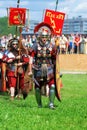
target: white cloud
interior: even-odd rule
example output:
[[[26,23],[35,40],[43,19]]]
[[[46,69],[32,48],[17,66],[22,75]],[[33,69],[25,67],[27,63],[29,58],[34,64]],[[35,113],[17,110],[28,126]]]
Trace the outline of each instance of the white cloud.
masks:
[[[42,17],[44,9],[50,9],[55,10],[56,4],[56,0],[20,0],[20,4],[19,8],[20,7],[26,8],[30,10],[30,17],[31,19],[35,18],[33,19],[38,19],[42,20]],[[58,2],[57,11],[63,12],[67,14],[70,17],[75,16],[82,15],[86,17],[87,7],[86,8],[87,3],[87,0],[59,0]],[[7,15],[6,8],[9,7],[16,7],[17,5],[17,0],[0,0],[0,17]]]
[[[87,2],[86,2],[79,4],[75,9],[75,11],[81,11],[86,10],[87,12]]]

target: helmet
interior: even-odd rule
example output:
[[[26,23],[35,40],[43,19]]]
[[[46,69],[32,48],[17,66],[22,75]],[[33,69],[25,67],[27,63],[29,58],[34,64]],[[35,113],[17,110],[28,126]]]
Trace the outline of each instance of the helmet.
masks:
[[[34,28],[34,33],[38,32],[38,41],[40,41],[40,44],[44,44],[47,43],[45,44],[49,43],[50,39],[51,41],[51,36],[54,32],[52,27],[48,24],[44,22],[40,23]]]
[[[45,37],[45,36],[49,36],[54,33],[53,28],[48,24],[44,22],[41,23],[36,26],[35,25],[34,32],[34,33],[38,32],[39,35]]]
[[[9,42],[10,46],[14,44],[17,44],[17,46],[19,42],[18,39],[14,38],[12,39],[10,39]]]
[[[6,49],[6,45],[3,43],[1,44],[0,42],[0,50],[5,49]]]
[[[14,39],[16,38],[12,39],[11,44],[12,42],[12,46],[14,44],[18,44],[18,39]]]
[[[19,40],[16,38],[12,38],[14,39],[10,39],[8,43],[8,47],[10,47],[16,49],[17,49],[19,44]],[[15,44],[18,45],[14,47],[13,45]]]
[[[51,35],[51,32],[49,28],[45,26],[41,27],[38,31],[38,34],[43,37],[46,37]]]

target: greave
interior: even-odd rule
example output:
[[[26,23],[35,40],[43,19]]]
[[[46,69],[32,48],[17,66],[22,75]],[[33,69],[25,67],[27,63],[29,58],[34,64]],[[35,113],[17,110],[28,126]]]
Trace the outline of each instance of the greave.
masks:
[[[52,84],[49,91],[49,97],[50,105],[49,103],[50,107],[52,105],[54,105],[55,93],[55,86],[56,85]]]
[[[13,87],[10,88],[11,97],[14,97],[15,95],[15,88]]]
[[[38,88],[36,88],[35,91],[35,95],[38,106],[38,107],[42,107],[41,96],[41,90]]]

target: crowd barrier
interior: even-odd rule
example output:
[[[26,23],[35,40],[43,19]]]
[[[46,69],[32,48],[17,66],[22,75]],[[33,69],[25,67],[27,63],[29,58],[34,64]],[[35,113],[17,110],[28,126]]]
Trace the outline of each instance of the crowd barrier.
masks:
[[[64,72],[67,73],[87,73],[87,54],[59,54],[60,69],[60,71],[64,73]]]

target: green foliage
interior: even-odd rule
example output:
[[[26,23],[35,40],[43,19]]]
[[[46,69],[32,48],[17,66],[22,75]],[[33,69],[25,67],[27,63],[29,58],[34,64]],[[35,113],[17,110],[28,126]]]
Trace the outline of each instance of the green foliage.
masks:
[[[14,101],[10,101],[10,99],[9,95],[0,93],[0,130],[87,130],[87,87],[87,75],[85,74],[75,74],[77,75],[71,74],[64,74],[62,78],[63,83],[63,87],[61,90],[62,101],[60,103],[55,97],[55,103],[56,109],[54,110],[50,110],[48,107],[48,97],[43,96],[42,98],[43,104],[43,108],[38,108],[37,105],[35,98],[35,96],[32,91],[25,100],[21,99],[22,100],[15,99]]]
[[[7,17],[4,17],[0,18],[0,36],[7,35],[10,33],[14,34],[12,35],[16,34],[16,26],[10,26],[9,28],[8,23],[8,18]]]

